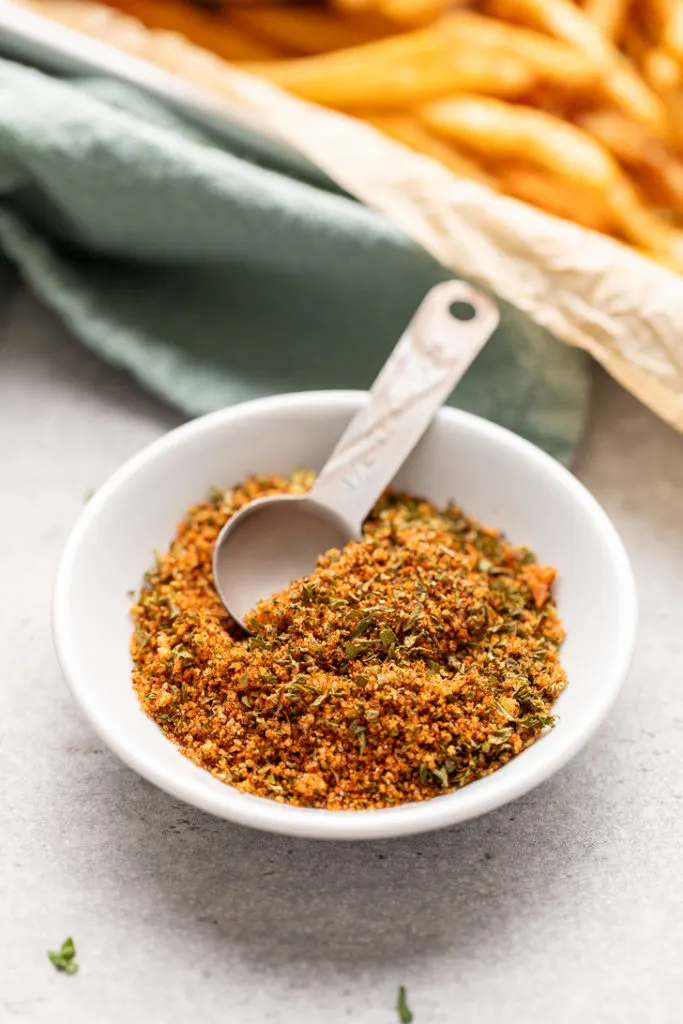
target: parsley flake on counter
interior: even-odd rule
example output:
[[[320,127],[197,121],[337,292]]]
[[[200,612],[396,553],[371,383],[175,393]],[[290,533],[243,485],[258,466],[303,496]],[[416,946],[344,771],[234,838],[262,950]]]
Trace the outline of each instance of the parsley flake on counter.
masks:
[[[413,1014],[407,1005],[406,996],[406,990],[404,986],[400,986],[398,992],[397,1008],[400,1024],[411,1024],[413,1021]]]
[[[48,951],[46,954],[57,970],[70,974],[75,974],[78,970],[78,965],[75,960],[76,952],[73,940],[70,936],[63,943],[60,949],[56,951]]]

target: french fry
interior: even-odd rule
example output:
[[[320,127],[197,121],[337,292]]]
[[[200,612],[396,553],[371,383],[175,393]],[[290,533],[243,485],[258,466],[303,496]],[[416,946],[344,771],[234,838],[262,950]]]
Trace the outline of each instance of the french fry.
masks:
[[[232,6],[226,16],[229,23],[266,40],[285,51],[295,54],[308,55],[348,48],[390,34],[389,23],[373,22],[368,20],[347,18],[321,7],[283,4],[244,4]]]
[[[502,192],[540,208],[551,214],[573,221],[589,229],[604,232],[610,232],[614,226],[612,214],[603,196],[591,189],[587,189],[551,174],[528,168],[510,166],[500,168],[498,172],[498,186]]]
[[[639,70],[642,66],[643,61],[652,46],[650,41],[640,26],[631,21],[625,27],[622,36],[622,45],[626,55]]]
[[[378,0],[377,10],[388,19],[397,25],[409,28],[414,28],[426,25],[433,21],[441,15],[457,6],[464,6],[468,5],[468,0]]]
[[[671,142],[679,147],[683,145],[683,69],[674,56],[660,45],[653,46],[639,24],[631,20],[624,29],[623,42],[625,52],[639,69],[644,79],[661,100],[666,110]]]
[[[365,13],[376,12],[378,6],[379,0],[331,0],[331,6],[341,12],[355,14],[360,12]]]
[[[528,200],[563,217],[563,209],[576,222],[595,227],[604,232],[610,231],[641,248],[656,254],[663,261],[683,271],[683,231],[676,228],[647,204],[631,181],[613,164],[606,169],[610,178],[602,188],[591,187],[599,184],[599,176],[591,185],[585,172],[586,164],[570,163],[568,159],[565,167],[560,166],[559,175],[552,171],[544,189],[539,175],[536,179],[536,192],[532,192],[532,179],[525,183],[519,171],[516,177],[511,167],[503,168],[499,176],[499,185],[502,190]],[[554,184],[557,190],[556,195],[551,191]],[[547,160],[548,169],[553,161]],[[576,206],[570,205],[572,197]],[[550,210],[552,202],[556,207]],[[523,195],[525,187],[529,190]],[[589,223],[595,217],[594,224]]]
[[[648,42],[658,44],[662,43],[662,37],[672,12],[673,7],[677,4],[678,0],[641,0],[636,4],[634,0],[631,20],[631,24],[637,23],[647,36]]]
[[[617,165],[604,148],[583,130],[554,116],[531,107],[507,103],[502,100],[476,96],[459,96],[422,105],[418,110],[419,117],[429,129],[467,148],[482,158],[502,162],[511,161],[544,170],[564,180],[602,194],[608,190],[618,175]]]
[[[619,40],[623,28],[625,24],[631,0],[586,0],[584,7],[586,16],[599,30],[605,38],[614,42]]]
[[[583,208],[588,216],[599,215],[599,200],[604,201],[614,231],[630,242],[657,253],[683,267],[683,232],[673,227],[646,203],[609,153],[598,143],[580,129],[535,109],[515,106],[500,101],[479,97],[458,97],[423,105],[418,112],[426,126],[466,147],[482,158],[500,162],[502,169],[499,183],[502,188],[521,190],[519,176],[516,183],[509,170],[510,162],[529,165],[548,173],[574,197],[583,189]],[[586,201],[586,192],[593,193],[594,199],[590,207]],[[578,220],[576,209],[571,219]],[[542,197],[549,202],[547,190]]]
[[[310,101],[345,110],[371,107],[391,109],[413,105],[431,97],[462,91],[473,91],[507,97],[521,96],[534,83],[534,73],[528,64],[511,54],[498,54],[493,61],[489,52],[464,48],[460,53],[445,45],[442,36],[434,30],[426,30],[330,54],[290,61],[269,62],[246,68],[267,78],[282,88]]]
[[[405,113],[369,112],[365,111],[358,115],[364,120],[416,151],[435,159],[461,177],[477,181],[494,189],[497,187],[495,178],[472,159],[459,152],[455,147],[427,130],[418,120]]]
[[[334,53],[292,62],[265,64],[248,68],[305,99],[343,109],[353,109],[357,106],[391,108],[413,104],[423,99],[459,91],[471,91],[507,97],[521,96],[539,82],[559,83],[564,88],[587,90],[595,83],[597,75],[594,64],[565,43],[544,36],[540,33],[467,12],[455,12],[433,26]]]
[[[496,16],[527,24],[573,44],[579,50],[600,59],[610,52],[610,48],[596,27],[589,19],[581,8],[577,7],[571,0],[486,0],[484,5],[486,10]]]
[[[665,138],[668,130],[666,111],[660,99],[637,74],[611,42],[605,39],[583,11],[569,0],[487,0],[487,9],[498,16],[516,18],[575,45],[577,49],[595,61],[602,74],[602,89],[616,107],[648,127],[661,138]]]
[[[674,227],[662,216],[646,204],[633,184],[624,176],[610,195],[610,204],[617,231],[623,238],[641,248],[657,254],[659,258],[675,266],[679,269],[683,269],[683,231]]]
[[[677,213],[683,216],[683,164],[657,140],[651,137],[643,127],[629,120],[618,112],[603,110],[588,113],[581,118],[580,125],[602,143],[626,168],[635,171],[656,200],[666,204]]]
[[[683,69],[677,60],[667,51],[659,47],[653,47],[644,54],[641,61],[643,75],[665,105],[667,111],[671,144],[679,151],[683,151]]]
[[[321,67],[317,62],[323,58],[304,58],[300,61],[286,61],[253,66],[252,70],[301,98],[338,109],[351,110],[370,104],[378,108],[393,109],[410,106],[432,97],[459,91],[479,91],[507,97],[521,96],[533,83],[533,76],[523,63],[515,59],[501,56],[493,69],[487,56],[474,53],[455,57],[436,56],[432,59],[415,59],[401,63],[375,64],[363,71],[360,67],[351,78],[345,68]],[[312,62],[304,66],[304,60]]]
[[[678,60],[683,62],[683,6],[679,3],[674,3],[671,7],[667,21],[662,34],[662,45]]]
[[[661,162],[666,151],[660,142],[652,137],[643,126],[631,121],[618,111],[603,109],[586,113],[578,119],[579,126],[599,140],[606,148],[622,162],[630,166],[641,167],[654,162]]]
[[[643,73],[654,89],[664,97],[672,91],[680,91],[683,85],[683,70],[678,62],[670,53],[658,47],[653,47],[642,56],[642,65]]]
[[[557,83],[568,89],[585,90],[592,89],[598,81],[599,73],[595,60],[584,55],[572,45],[538,31],[468,11],[456,11],[439,22],[438,31],[454,46],[488,49],[493,55],[496,50],[519,57],[530,64],[540,81]]]
[[[365,70],[376,65],[385,65],[390,62],[400,62],[417,58],[421,55],[429,58],[443,49],[443,42],[433,27],[418,30],[362,44],[339,51],[287,63],[316,71],[330,68],[352,74],[359,69]],[[262,71],[266,75],[270,69],[266,67]],[[273,70],[277,67],[279,62],[273,62]]]
[[[282,50],[256,38],[239,28],[228,23],[217,14],[203,11],[180,0],[107,0],[110,6],[116,7],[150,27],[178,33],[184,36],[196,45],[209,50],[229,61],[251,61],[272,59],[282,55]]]

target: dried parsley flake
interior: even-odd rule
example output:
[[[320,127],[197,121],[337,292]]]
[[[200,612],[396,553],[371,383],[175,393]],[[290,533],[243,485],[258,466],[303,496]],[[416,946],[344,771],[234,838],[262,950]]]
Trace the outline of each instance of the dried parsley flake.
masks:
[[[61,948],[57,951],[48,951],[46,954],[57,970],[61,971],[67,974],[75,974],[79,969],[75,959],[76,951],[72,937],[68,937],[62,944]]]
[[[397,1009],[400,1024],[412,1024],[414,1018],[412,1013],[407,1004],[406,990],[404,986],[400,986],[398,990]]]

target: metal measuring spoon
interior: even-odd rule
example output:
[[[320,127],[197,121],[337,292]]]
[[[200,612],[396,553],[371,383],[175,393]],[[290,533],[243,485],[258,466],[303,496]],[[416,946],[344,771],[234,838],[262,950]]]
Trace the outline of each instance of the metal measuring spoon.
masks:
[[[244,618],[260,601],[283,589],[293,580],[311,573],[320,554],[361,538],[363,521],[424,433],[432,419],[492,333],[500,320],[494,301],[464,282],[450,281],[437,286],[428,292],[374,383],[367,402],[353,418],[307,495],[279,495],[255,500],[236,513],[221,530],[214,549],[213,570],[218,593],[231,616],[246,628]]]

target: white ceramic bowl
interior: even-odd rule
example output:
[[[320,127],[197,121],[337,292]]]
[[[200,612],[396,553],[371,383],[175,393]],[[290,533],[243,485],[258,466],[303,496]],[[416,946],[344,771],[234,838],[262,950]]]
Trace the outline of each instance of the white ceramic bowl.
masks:
[[[206,495],[211,484],[230,486],[252,472],[289,472],[298,467],[320,468],[353,413],[367,398],[362,392],[331,392],[285,395],[251,402],[197,419],[169,433],[128,461],[87,503],[65,548],[55,584],[53,621],[58,656],[74,697],[105,742],[128,764],[157,786],[197,807],[242,824],[271,831],[318,838],[359,839],[414,833],[442,827],[477,816],[522,795],[557,771],[588,741],[614,700],[630,665],[636,624],[634,579],[622,543],[601,507],[571,474],[534,446],[498,426],[461,411],[444,408],[396,480],[399,485],[442,504],[452,499],[480,521],[503,528],[511,541],[531,545],[540,559],[558,567],[557,601],[568,635],[561,654],[570,682],[556,706],[560,720],[554,729],[499,771],[460,790],[425,801],[382,810],[340,812],[293,807],[244,794],[220,782],[182,756],[140,708],[131,684],[129,590],[139,586],[155,549],[166,549],[186,508]]]

